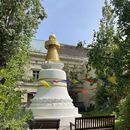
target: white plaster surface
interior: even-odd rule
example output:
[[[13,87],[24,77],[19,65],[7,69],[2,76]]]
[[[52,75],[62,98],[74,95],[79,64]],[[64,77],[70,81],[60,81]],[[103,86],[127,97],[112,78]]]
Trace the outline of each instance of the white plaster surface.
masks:
[[[61,129],[62,128],[68,128],[70,122],[74,122],[75,117],[79,117],[82,115],[78,114],[78,109],[73,105],[72,100],[69,95],[67,89],[67,84],[65,83],[60,82],[57,84],[51,84],[53,85],[47,88],[43,87],[39,87],[36,95],[33,99],[31,104],[29,108],[30,109],[32,110],[33,114],[35,119],[39,119],[54,118],[60,119],[60,130],[67,130],[65,129]],[[44,69],[40,71],[40,79],[44,79],[43,80],[47,79],[50,81],[54,81],[52,80],[59,79],[66,80],[66,73],[62,70],[58,69],[54,69],[50,68],[52,69]]]
[[[57,79],[66,80],[66,74],[63,70],[57,69],[42,69],[39,74],[39,79],[48,79],[52,80]]]
[[[51,69],[49,68],[58,69],[62,69],[64,67],[64,63],[57,61],[58,62],[46,61],[43,63],[43,68],[49,69],[47,68]]]

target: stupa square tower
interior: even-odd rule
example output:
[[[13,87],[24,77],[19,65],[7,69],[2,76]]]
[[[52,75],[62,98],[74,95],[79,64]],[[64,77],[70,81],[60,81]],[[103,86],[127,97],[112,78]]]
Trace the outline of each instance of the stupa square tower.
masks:
[[[51,119],[56,118],[61,120],[60,122],[60,126],[69,126],[69,122],[74,122],[75,117],[79,117],[82,115],[78,114],[78,109],[73,105],[72,100],[69,95],[67,89],[66,73],[61,69],[64,67],[64,63],[60,62],[59,56],[58,54],[58,50],[60,47],[60,45],[56,38],[57,37],[53,34],[52,33],[49,37],[49,40],[45,42],[45,47],[48,51],[47,53],[46,60],[43,65],[44,70],[43,68],[40,72],[39,77],[40,82],[42,80],[51,83],[48,88],[44,85],[38,88],[36,96],[34,97],[30,106],[31,111],[32,110],[34,117],[34,119]]]

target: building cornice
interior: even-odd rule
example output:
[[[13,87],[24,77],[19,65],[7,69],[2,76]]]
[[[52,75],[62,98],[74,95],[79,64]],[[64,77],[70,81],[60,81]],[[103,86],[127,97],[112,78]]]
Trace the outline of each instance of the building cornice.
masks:
[[[64,55],[60,55],[59,53],[61,60],[75,61],[82,61],[87,62],[88,61],[88,57],[87,56],[85,57],[73,57]],[[38,58],[45,58],[46,54],[46,53],[37,52],[33,51],[30,51],[30,55],[33,56],[37,57]]]

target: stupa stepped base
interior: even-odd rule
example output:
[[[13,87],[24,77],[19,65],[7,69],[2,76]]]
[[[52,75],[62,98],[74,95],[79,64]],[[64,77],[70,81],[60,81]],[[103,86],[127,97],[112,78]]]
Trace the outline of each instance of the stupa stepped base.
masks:
[[[76,113],[77,109],[73,108],[75,109],[68,110],[68,111],[64,109],[65,110],[60,111],[62,110],[58,111],[60,110],[48,110],[50,109],[46,110],[41,110],[43,109],[39,110],[38,109],[36,110],[32,109],[33,115],[34,115],[34,119],[60,119],[60,128],[64,128],[67,127],[67,129],[70,124],[70,122],[73,122],[74,124],[75,118],[76,117],[81,117],[81,115]],[[71,115],[70,113],[71,111]]]
[[[75,117],[79,117],[82,115],[78,114],[78,108],[77,108],[73,105],[72,100],[68,94],[67,89],[68,88],[64,87],[54,86],[56,87],[51,87],[47,88],[41,87],[38,88],[38,91],[36,95],[32,101],[31,105],[30,105],[29,109],[31,109],[33,113],[34,119],[54,119],[56,118],[61,120],[60,122],[60,126],[69,126],[69,123],[74,121]]]
[[[66,127],[70,125],[69,124],[70,122],[74,122],[75,117],[81,117],[80,113],[79,115],[78,113],[78,109],[73,106],[73,108],[68,108],[63,106],[63,109],[62,107],[58,107],[54,106],[56,107],[50,107],[52,108],[48,107],[49,108],[45,107],[44,108],[42,107],[38,107],[36,108],[30,107],[33,113],[34,119],[60,119],[60,125],[61,127],[66,126]]]
[[[50,109],[50,108],[45,109],[41,108],[38,108],[34,109],[36,108],[31,108],[32,112],[33,112],[34,118],[55,118],[59,117],[57,118],[62,117],[66,117],[73,116],[71,117],[75,116],[79,116],[78,111],[78,109],[76,108],[69,108],[67,109],[63,108],[59,109],[61,108],[53,109],[54,108]]]

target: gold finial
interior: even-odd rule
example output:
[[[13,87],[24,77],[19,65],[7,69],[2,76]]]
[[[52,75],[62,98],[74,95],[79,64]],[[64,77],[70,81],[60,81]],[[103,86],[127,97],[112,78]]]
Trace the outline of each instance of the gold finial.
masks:
[[[58,51],[57,51],[60,47],[60,45],[56,38],[55,34],[53,33],[49,36],[49,40],[45,41],[45,48],[48,49],[47,55],[46,58],[47,61],[59,61],[59,58]]]

